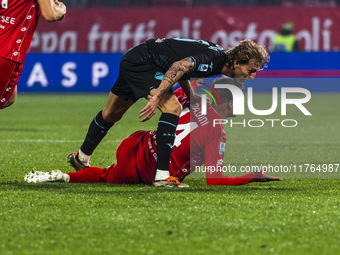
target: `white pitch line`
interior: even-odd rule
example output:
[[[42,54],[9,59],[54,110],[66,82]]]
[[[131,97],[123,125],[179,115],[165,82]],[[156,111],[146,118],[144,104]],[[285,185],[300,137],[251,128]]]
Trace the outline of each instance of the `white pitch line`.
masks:
[[[5,140],[0,140],[0,142],[24,142],[41,143],[80,143],[84,141],[82,140],[57,140],[39,139],[9,139]],[[117,143],[121,141],[122,140],[108,140],[104,142],[115,143]]]

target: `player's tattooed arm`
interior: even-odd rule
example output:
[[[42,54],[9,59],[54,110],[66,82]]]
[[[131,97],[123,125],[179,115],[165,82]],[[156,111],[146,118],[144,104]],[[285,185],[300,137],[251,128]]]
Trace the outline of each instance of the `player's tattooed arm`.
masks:
[[[185,71],[187,72],[191,72],[193,69],[195,65],[195,63],[192,57],[188,57],[182,60],[186,65],[186,67],[189,69]]]
[[[159,94],[157,95],[160,101],[163,97],[169,90],[177,81],[180,81],[184,74],[192,71],[195,63],[191,57],[188,57],[173,63],[173,64],[166,73],[159,87]],[[185,87],[190,86],[190,84],[186,83],[185,82]],[[188,91],[188,88],[184,90]]]
[[[141,121],[145,121],[151,118],[155,113],[159,103],[164,97],[165,95],[169,93],[169,89],[178,81],[182,78],[184,74],[190,72],[194,67],[194,63],[193,59],[189,57],[179,61],[173,63],[172,65],[166,73],[155,93],[149,100],[146,106],[140,112],[139,118],[142,118]],[[190,86],[189,82],[187,85]]]

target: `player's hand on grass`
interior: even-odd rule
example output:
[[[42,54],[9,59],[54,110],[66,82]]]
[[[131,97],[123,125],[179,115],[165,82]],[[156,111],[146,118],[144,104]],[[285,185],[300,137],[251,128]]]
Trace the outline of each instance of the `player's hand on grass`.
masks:
[[[146,107],[141,110],[140,113],[139,118],[142,118],[141,121],[142,122],[149,120],[156,112],[156,110],[158,106],[160,100],[159,99],[157,96],[153,96],[149,101],[146,106]]]
[[[254,173],[254,182],[264,182],[277,181],[281,181],[283,180],[279,177],[270,176],[270,175],[264,173],[265,170],[260,169],[259,171],[255,172]]]

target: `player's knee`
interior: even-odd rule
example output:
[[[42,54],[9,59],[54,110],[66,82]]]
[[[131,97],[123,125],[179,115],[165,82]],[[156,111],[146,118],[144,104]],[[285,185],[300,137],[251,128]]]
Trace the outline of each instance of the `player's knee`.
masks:
[[[111,92],[109,96],[108,101],[105,107],[102,111],[102,115],[104,120],[108,122],[114,123],[118,121],[122,118],[125,113],[134,103],[131,99],[127,100],[122,99]]]
[[[103,118],[104,120],[108,122],[113,123],[118,122],[122,117],[124,115],[116,112],[113,112],[109,110],[105,109],[104,108],[102,112]]]
[[[182,109],[182,105],[177,101],[179,100],[172,100],[170,104],[170,102],[162,107],[161,110],[164,113],[170,113],[175,115],[180,116]]]
[[[178,116],[180,116],[181,113],[183,108],[181,104],[179,102],[176,104],[176,108],[173,110],[175,110],[174,114]]]

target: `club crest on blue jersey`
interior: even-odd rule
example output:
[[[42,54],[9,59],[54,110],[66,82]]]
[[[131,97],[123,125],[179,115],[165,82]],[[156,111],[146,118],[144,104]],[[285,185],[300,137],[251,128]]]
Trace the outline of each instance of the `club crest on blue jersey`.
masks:
[[[153,77],[158,80],[162,80],[164,78],[164,74],[160,72],[156,72],[155,76]]]
[[[209,65],[207,64],[200,64],[198,68],[198,71],[206,72],[208,69]]]

